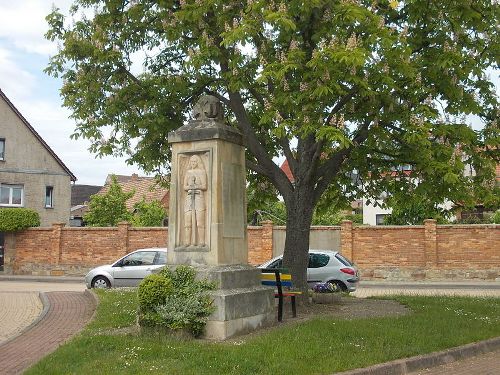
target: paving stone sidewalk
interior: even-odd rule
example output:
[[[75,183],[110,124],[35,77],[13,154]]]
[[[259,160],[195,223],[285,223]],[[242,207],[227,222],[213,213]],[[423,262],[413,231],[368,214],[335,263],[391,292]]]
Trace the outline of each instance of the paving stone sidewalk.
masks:
[[[6,375],[19,374],[53,351],[83,328],[91,318],[96,306],[96,301],[89,291],[83,292],[51,292],[42,294],[42,299],[45,299],[46,312],[42,313],[41,319],[37,321],[27,330],[20,335],[10,340],[0,344],[0,374]]]
[[[0,345],[12,337],[19,335],[21,332],[40,316],[42,312],[43,306],[38,292],[0,292]]]

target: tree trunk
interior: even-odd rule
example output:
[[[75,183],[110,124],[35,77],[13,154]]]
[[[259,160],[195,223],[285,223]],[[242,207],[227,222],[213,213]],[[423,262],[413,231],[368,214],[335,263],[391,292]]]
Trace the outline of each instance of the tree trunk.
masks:
[[[294,192],[286,202],[287,211],[286,234],[285,246],[283,259],[284,267],[288,268],[292,275],[292,279],[295,287],[303,291],[303,297],[307,297],[307,269],[309,258],[308,253],[309,247],[310,229],[314,207],[313,200],[313,192],[304,188],[300,189],[296,187]],[[300,298],[300,303],[308,302],[308,298]]]

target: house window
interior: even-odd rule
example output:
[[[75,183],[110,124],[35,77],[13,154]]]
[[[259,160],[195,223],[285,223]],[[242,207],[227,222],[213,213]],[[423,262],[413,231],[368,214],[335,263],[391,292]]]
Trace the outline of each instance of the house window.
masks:
[[[376,214],[376,225],[384,225],[385,217],[389,215],[385,214]]]
[[[1,139],[0,137],[0,160],[5,160],[5,139]]]
[[[19,206],[19,207],[23,206],[23,202],[24,196],[23,186],[17,185],[8,185],[2,184],[0,187],[0,205],[5,206]]]
[[[45,200],[45,207],[48,208],[52,208],[53,206],[53,188],[52,186],[48,186],[46,187]]]

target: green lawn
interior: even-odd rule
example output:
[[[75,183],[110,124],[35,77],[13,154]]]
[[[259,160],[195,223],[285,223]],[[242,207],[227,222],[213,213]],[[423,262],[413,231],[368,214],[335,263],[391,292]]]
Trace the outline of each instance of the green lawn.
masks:
[[[135,291],[126,290],[98,291],[101,302],[95,320],[78,336],[30,369],[26,374],[199,374],[326,374],[439,350],[493,337],[500,336],[500,298],[437,297],[401,296],[392,298],[410,307],[413,313],[402,317],[362,319],[348,321],[330,318],[318,318],[305,323],[284,326],[251,338],[243,336],[228,343],[216,343],[197,340],[182,340],[156,335],[119,335],[115,330],[134,325],[137,302]]]

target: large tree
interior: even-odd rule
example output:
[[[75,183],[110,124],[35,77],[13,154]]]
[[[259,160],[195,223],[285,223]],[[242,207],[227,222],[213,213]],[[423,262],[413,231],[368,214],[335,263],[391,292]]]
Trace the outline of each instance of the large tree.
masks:
[[[493,0],[403,0],[292,0],[280,2],[268,0],[75,0],[67,18],[56,8],[47,18],[51,28],[46,36],[60,44],[59,52],[51,59],[47,72],[63,78],[62,96],[76,121],[75,136],[92,140],[91,150],[99,154],[124,154],[147,171],[159,171],[168,164],[170,155],[167,133],[182,125],[198,96],[203,93],[215,94],[226,106],[228,123],[244,133],[247,149],[247,166],[260,187],[272,186],[283,198],[287,212],[287,229],[284,259],[299,285],[305,286],[309,231],[314,209],[322,197],[328,202],[339,202],[346,197],[362,194],[375,197],[390,189],[405,190],[410,180],[387,172],[403,163],[412,165],[412,175],[420,181],[420,192],[438,202],[448,199],[462,203],[470,201],[473,192],[486,191],[499,141],[497,118],[498,98],[486,71],[499,65],[499,5]],[[285,156],[295,179],[293,184],[274,161],[279,156]],[[484,131],[475,131],[466,125],[463,116],[472,114],[484,124]],[[466,177],[463,172],[467,163],[475,169],[475,175]],[[355,169],[357,181],[350,176]]]

